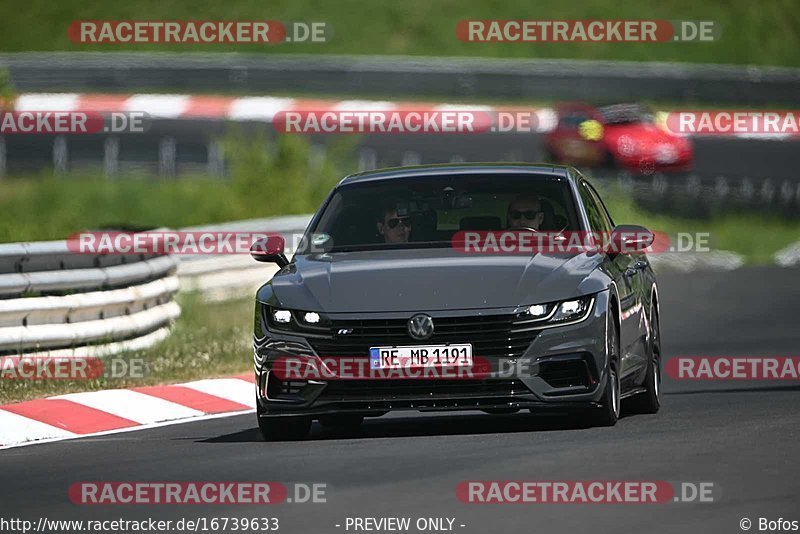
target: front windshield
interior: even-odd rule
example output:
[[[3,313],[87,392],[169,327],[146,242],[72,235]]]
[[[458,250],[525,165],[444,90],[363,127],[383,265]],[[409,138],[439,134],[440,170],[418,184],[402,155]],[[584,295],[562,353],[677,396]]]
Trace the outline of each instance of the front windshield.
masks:
[[[316,251],[337,252],[391,248],[450,247],[454,233],[460,231],[492,231],[513,228],[526,228],[538,231],[555,232],[579,229],[574,202],[567,181],[550,175],[481,174],[477,175],[420,176],[352,183],[339,187],[310,231],[312,238],[308,242]],[[308,253],[307,247],[298,254]]]

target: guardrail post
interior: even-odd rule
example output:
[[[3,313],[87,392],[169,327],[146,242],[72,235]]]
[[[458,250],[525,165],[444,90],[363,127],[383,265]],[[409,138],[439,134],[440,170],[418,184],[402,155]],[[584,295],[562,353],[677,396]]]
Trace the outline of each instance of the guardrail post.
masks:
[[[309,153],[308,158],[309,168],[313,170],[317,170],[321,169],[324,163],[326,155],[326,146],[321,144],[312,144]]]
[[[54,139],[53,146],[53,162],[55,174],[65,174],[68,169],[68,145],[64,136],[58,136]]]
[[[740,186],[741,192],[741,196],[747,204],[753,197],[755,193],[755,189],[751,179],[748,177],[746,177],[741,180]]]
[[[225,173],[225,168],[224,153],[222,145],[219,141],[210,141],[207,148],[208,152],[208,173],[213,176],[223,177]]]
[[[776,187],[774,185],[772,180],[768,178],[763,181],[761,188],[761,198],[763,203],[766,204],[770,203],[772,201],[776,191]]]
[[[6,151],[5,140],[3,136],[0,136],[0,178],[4,177],[6,172]]]
[[[418,152],[412,151],[405,151],[402,155],[401,160],[401,164],[404,166],[417,165],[421,164],[422,160],[421,156]]]
[[[780,190],[780,198],[785,204],[790,205],[792,201],[794,192],[791,184],[787,178],[782,183]]]
[[[359,171],[374,170],[377,166],[377,152],[373,149],[364,147],[359,150],[358,161],[358,165]]]
[[[161,139],[159,146],[159,174],[164,177],[174,177],[176,174],[176,143],[174,137],[166,137]]]
[[[111,136],[105,139],[104,144],[104,173],[106,177],[111,177],[117,174],[119,165],[118,163],[119,149],[119,138]]]
[[[715,183],[714,191],[718,199],[724,199],[728,197],[730,190],[728,183],[727,178],[723,176],[717,176]]]

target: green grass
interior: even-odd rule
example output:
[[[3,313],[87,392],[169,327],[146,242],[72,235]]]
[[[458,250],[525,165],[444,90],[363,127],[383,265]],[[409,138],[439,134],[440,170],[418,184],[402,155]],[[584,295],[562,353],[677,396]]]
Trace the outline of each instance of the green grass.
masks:
[[[331,188],[351,166],[349,145],[354,139],[346,139],[329,147],[326,159],[318,164],[310,165],[308,142],[300,136],[280,136],[272,150],[266,150],[266,141],[257,137],[249,139],[234,134],[226,139],[227,157],[231,164],[229,178],[189,177],[167,180],[138,176],[126,176],[111,180],[101,176],[53,176],[52,172],[35,176],[10,177],[0,181],[0,242],[63,239],[74,232],[116,225],[178,228],[186,226],[270,216],[313,212]]]
[[[696,2],[689,0],[647,0],[625,3],[603,0],[569,3],[558,0],[439,0],[373,1],[275,0],[268,3],[257,0],[234,0],[223,2],[209,0],[187,1],[141,0],[134,3],[90,3],[74,0],[56,2],[34,0],[26,3],[24,10],[11,1],[0,4],[0,51],[102,50],[165,50],[214,52],[227,51],[265,53],[364,54],[391,54],[525,58],[568,58],[598,60],[673,61],[800,66],[800,10],[794,0],[771,0],[763,2],[740,0]],[[332,36],[327,43],[288,43],[276,45],[86,45],[70,43],[66,30],[72,21],[88,19],[113,20],[247,20],[316,21],[328,23]],[[712,43],[465,43],[455,37],[455,25],[463,19],[566,19],[630,19],[713,20],[722,27],[721,39]]]
[[[143,359],[146,371],[144,378],[99,378],[95,380],[46,380],[4,379],[0,388],[0,404],[67,393],[191,381],[202,378],[229,376],[244,373],[252,369],[252,324],[253,302],[247,299],[215,303],[200,302],[195,294],[181,294],[178,299],[183,311],[169,337],[148,350],[127,353],[120,357],[130,361]]]

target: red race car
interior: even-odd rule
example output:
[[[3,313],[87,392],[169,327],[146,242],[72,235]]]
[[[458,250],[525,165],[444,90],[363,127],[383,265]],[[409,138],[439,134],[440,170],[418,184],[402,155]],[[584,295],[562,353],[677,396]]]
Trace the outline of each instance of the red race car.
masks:
[[[561,104],[557,109],[558,121],[556,128],[545,135],[545,151],[552,162],[581,166],[622,168],[637,174],[649,174],[653,172],[678,172],[691,170],[693,163],[693,150],[689,140],[669,133],[656,124],[653,114],[643,106],[636,104],[621,104],[599,107],[581,103]]]

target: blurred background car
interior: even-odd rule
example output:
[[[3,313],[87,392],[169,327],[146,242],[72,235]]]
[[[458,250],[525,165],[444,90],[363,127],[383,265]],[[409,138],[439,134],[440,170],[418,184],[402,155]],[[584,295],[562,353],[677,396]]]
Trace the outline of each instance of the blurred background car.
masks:
[[[586,103],[565,103],[556,108],[558,120],[556,128],[544,137],[545,150],[551,161],[558,163],[596,167],[619,168],[637,174],[649,174],[655,171],[664,172],[691,171],[693,164],[693,149],[689,140],[669,133],[656,122],[654,114],[645,106],[638,104],[618,104],[596,107]]]

